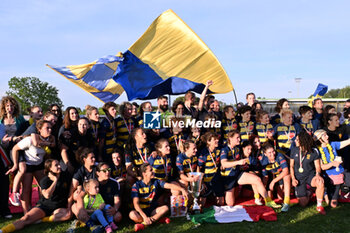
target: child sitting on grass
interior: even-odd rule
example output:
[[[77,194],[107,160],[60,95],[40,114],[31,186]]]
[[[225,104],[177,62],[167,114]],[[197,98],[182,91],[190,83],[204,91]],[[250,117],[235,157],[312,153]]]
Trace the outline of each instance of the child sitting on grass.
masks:
[[[90,219],[89,220],[86,224],[88,227],[92,227],[97,222],[101,224],[105,229],[106,233],[110,233],[117,229],[118,228],[113,221],[113,216],[111,215],[106,214],[106,210],[110,209],[110,205],[104,203],[104,201],[102,197],[99,193],[99,184],[97,180],[91,179],[85,182],[84,183],[84,187],[86,194],[83,199],[84,203],[84,207],[90,215]]]

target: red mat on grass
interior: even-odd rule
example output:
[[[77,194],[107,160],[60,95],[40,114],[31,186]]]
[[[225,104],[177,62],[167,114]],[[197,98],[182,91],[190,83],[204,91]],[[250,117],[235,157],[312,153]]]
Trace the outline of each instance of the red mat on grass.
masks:
[[[247,206],[255,205],[255,202],[253,196],[253,192],[249,190],[244,189],[240,197],[236,200],[236,204]],[[39,200],[39,196],[38,187],[33,187],[32,192],[32,206],[35,206],[38,200]],[[19,207],[13,206],[9,201],[9,206],[11,213],[22,213],[23,211],[22,207],[20,205]],[[343,203],[350,203],[350,199],[339,198],[338,202]],[[297,198],[293,197],[291,197],[290,203],[293,204],[297,204],[298,202]],[[215,205],[213,204],[215,203],[209,200],[207,202],[208,207],[211,205]],[[276,199],[275,200],[276,203],[282,203],[282,200]],[[316,201],[315,195],[313,195],[311,201]]]
[[[32,192],[32,198],[31,205],[34,206],[35,206],[38,200],[39,200],[39,196],[38,187],[33,187]],[[17,206],[13,206],[9,201],[9,206],[11,213],[22,213],[23,211],[22,207],[21,206],[15,207]]]

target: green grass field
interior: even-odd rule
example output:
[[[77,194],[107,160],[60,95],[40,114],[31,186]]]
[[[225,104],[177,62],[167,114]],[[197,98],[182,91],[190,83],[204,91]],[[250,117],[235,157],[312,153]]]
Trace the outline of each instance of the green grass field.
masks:
[[[316,232],[324,233],[339,232],[350,232],[350,204],[341,204],[335,209],[326,208],[327,215],[323,216],[317,213],[315,209],[315,205],[311,205],[306,208],[304,208],[297,206],[293,206],[288,213],[278,213],[278,220],[275,222],[269,222],[261,221],[253,223],[251,222],[246,222],[226,224],[208,224],[196,225],[184,218],[174,218],[170,224],[158,224],[146,228],[143,232],[160,232],[164,233],[169,232],[209,232],[213,233],[230,232],[236,232],[271,233],[276,232],[280,233],[289,232],[293,233]],[[61,223],[42,223],[29,226],[18,232],[29,233],[37,232],[52,233],[61,233],[66,231],[72,221]],[[133,225],[129,220],[124,220],[123,223],[118,225],[120,229],[116,232],[133,232]],[[12,221],[0,219],[0,227],[4,226]],[[81,228],[75,231],[78,233],[89,232],[86,228]],[[22,215],[15,215],[14,219],[20,218]]]

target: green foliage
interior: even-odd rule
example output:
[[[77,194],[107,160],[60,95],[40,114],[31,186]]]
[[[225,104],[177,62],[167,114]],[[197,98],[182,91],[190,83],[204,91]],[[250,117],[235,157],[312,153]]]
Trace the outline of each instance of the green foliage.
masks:
[[[327,92],[324,97],[325,98],[350,98],[350,86],[346,86],[346,87],[339,89],[332,89]]]
[[[185,101],[185,97],[184,96],[180,96],[176,98],[173,102],[174,103],[178,101],[186,102]],[[199,103],[200,98],[199,97],[195,97],[195,101],[193,102],[198,103]]]
[[[340,89],[333,89],[329,90],[325,95],[324,98],[338,98],[340,91]]]
[[[86,115],[86,109],[80,110],[82,109],[78,108],[79,115]],[[98,110],[98,111],[100,115],[101,116],[105,115],[105,113],[102,108],[103,107],[99,107]],[[117,106],[119,106],[118,104]]]
[[[152,226],[148,227],[141,233],[174,232],[198,233],[207,232],[243,232],[266,233],[297,233],[306,232],[310,233],[315,232],[319,233],[340,232],[347,232],[350,227],[350,224],[348,220],[350,216],[350,203],[342,203],[336,208],[325,207],[327,212],[326,216],[320,215],[316,210],[316,204],[313,203],[306,207],[295,205],[290,208],[289,212],[285,213],[278,213],[276,222],[266,222],[262,220],[258,222],[241,222],[225,224],[205,224],[197,225],[183,218],[172,218],[171,224],[155,224]],[[65,232],[69,227],[72,220],[61,223],[46,223],[34,224],[27,226],[19,232],[26,233],[36,232],[55,233]],[[117,224],[119,228],[117,232],[123,233],[129,232],[133,232],[133,227],[134,225],[126,216],[122,222]],[[21,214],[16,214],[13,220],[0,219],[0,228],[11,222],[20,218]],[[79,233],[90,232],[87,228],[79,228],[74,232]]]
[[[35,77],[13,77],[8,81],[9,91],[6,92],[6,94],[14,97],[19,103],[21,107],[22,113],[28,113],[27,110],[30,107],[34,105],[38,105],[42,108],[44,112],[48,110],[49,105],[55,103],[62,106],[62,102],[58,96],[58,89],[50,85],[46,82],[43,82],[39,79]]]
[[[185,102],[184,96],[180,96],[176,98],[173,102],[173,103],[179,101]]]

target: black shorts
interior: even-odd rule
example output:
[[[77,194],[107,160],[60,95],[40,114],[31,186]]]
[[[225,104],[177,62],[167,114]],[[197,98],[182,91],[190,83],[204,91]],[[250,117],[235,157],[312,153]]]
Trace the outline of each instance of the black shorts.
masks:
[[[152,212],[158,207],[155,205],[151,206],[153,207],[149,207],[141,210],[149,217],[153,216],[152,215],[151,216]]]
[[[33,208],[38,208],[45,212],[45,216],[49,216],[52,215],[53,212],[57,209],[59,208],[53,207],[49,207],[40,203],[36,203],[38,204]]]
[[[26,162],[25,156],[25,152],[23,150],[19,150],[19,154],[17,155],[19,155],[18,160],[20,162]]]
[[[295,188],[295,193],[296,197],[300,198],[301,197],[306,197],[307,195],[307,186],[308,184],[311,188],[311,183],[312,179],[316,176],[313,174],[309,174],[308,176],[298,179],[297,177],[298,183],[298,184]]]
[[[214,177],[213,178],[210,183],[213,191],[213,194],[217,197],[223,197],[225,193],[224,185],[224,181],[223,178],[220,173],[216,173]]]
[[[224,184],[223,179],[220,173],[215,173],[210,182],[204,182],[206,189],[201,193],[201,197],[207,197],[212,194],[217,197],[223,197],[225,192],[224,188]]]
[[[233,188],[238,186],[238,182],[240,178],[244,172],[240,171],[238,171],[235,176],[222,176],[223,180],[224,188],[225,191],[228,191],[232,189]]]
[[[27,163],[26,168],[26,173],[32,173],[36,171],[43,170],[44,168],[44,162],[40,163],[42,164],[36,165],[28,165]]]

